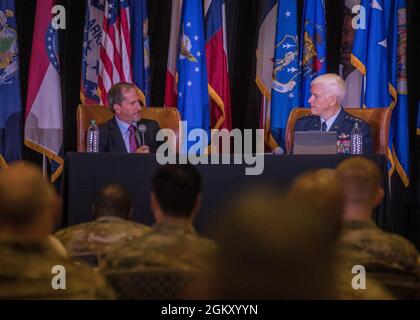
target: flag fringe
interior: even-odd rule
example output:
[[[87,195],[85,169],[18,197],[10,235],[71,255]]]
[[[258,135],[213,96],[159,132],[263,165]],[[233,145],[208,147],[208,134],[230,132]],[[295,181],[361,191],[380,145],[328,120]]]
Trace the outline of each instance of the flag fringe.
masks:
[[[51,160],[53,160],[59,164],[59,166],[56,171],[52,174],[51,178],[51,182],[54,183],[59,177],[62,174],[64,165],[64,159],[57,155],[51,151],[38,144],[35,143],[27,139],[25,139],[24,143],[26,147],[27,147],[35,151],[44,155],[50,159]]]
[[[0,153],[0,168],[7,168],[8,166],[2,155]]]
[[[219,108],[222,113],[222,116],[220,117],[215,125],[214,129],[219,129],[224,121],[225,121],[225,106],[223,101],[219,95],[212,87],[209,83],[208,85],[209,95]]]

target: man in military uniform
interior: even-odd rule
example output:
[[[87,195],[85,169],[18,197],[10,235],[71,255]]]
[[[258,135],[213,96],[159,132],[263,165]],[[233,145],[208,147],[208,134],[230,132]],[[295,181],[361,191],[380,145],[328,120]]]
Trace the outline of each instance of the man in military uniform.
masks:
[[[294,131],[333,131],[337,132],[338,149],[339,153],[350,153],[350,133],[357,123],[362,132],[363,140],[363,144],[362,148],[363,154],[368,154],[373,152],[371,133],[370,127],[367,123],[360,119],[356,118],[345,112],[341,105],[346,93],[346,86],[342,78],[334,74],[326,74],[318,77],[311,82],[311,96],[309,100],[311,111],[311,115],[304,116],[296,121]]]
[[[353,265],[357,264],[365,266],[367,271],[373,268],[378,271],[391,270],[416,277],[420,281],[420,265],[419,255],[413,244],[401,236],[386,232],[378,228],[372,219],[372,211],[383,199],[384,191],[381,185],[381,174],[377,165],[368,159],[359,157],[346,160],[337,167],[337,174],[342,183],[345,193],[344,228],[340,238],[339,251],[343,253],[344,257],[351,261]]]
[[[128,221],[133,210],[133,203],[131,194],[125,188],[120,185],[108,185],[101,189],[96,196],[92,208],[93,214],[96,220],[92,222],[84,223],[66,228],[57,232],[56,235],[66,247],[70,257],[76,258],[94,254],[99,258],[103,257],[113,248],[124,241],[136,241],[136,239],[144,235],[150,228],[144,225]]]
[[[328,281],[332,286],[332,290],[331,294],[334,299],[354,300],[361,300],[392,299],[393,297],[381,284],[369,278],[366,279],[366,290],[354,290],[352,283],[352,268],[355,264],[342,257],[342,252],[341,248],[337,249],[335,244],[341,233],[343,225],[343,215],[345,207],[345,194],[335,169],[322,169],[316,171],[305,173],[299,176],[293,183],[288,195],[309,206],[309,211],[314,211],[311,219],[308,212],[304,219],[321,233],[312,241],[321,243],[320,250],[330,250],[331,256],[330,265],[323,268],[330,268],[331,274]],[[312,266],[312,262],[308,265]]]
[[[41,172],[34,166],[27,164],[14,164],[0,172],[0,299],[100,299],[113,298],[114,294],[107,286],[103,278],[96,272],[86,265],[72,263],[58,253],[51,243],[48,237],[52,232],[59,210],[59,202],[58,197],[53,187],[43,179]]]
[[[201,177],[194,167],[189,165],[165,165],[156,172],[152,180],[151,208],[156,222],[151,231],[147,233],[138,241],[125,242],[110,253],[102,266],[105,272],[112,271],[125,271],[156,267],[189,271],[206,272],[212,268],[216,251],[216,246],[214,242],[198,235],[193,226],[193,219],[200,206],[201,198]]]

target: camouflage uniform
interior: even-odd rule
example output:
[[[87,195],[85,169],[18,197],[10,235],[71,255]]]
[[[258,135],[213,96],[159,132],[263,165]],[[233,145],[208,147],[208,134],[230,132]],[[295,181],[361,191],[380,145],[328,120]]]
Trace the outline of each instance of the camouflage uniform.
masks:
[[[42,241],[22,241],[14,240],[12,236],[0,235],[0,299],[107,299],[114,298],[114,293],[109,289],[104,280],[98,273],[86,265],[82,264],[74,264],[59,256],[48,240]],[[62,265],[65,269],[66,283],[66,289],[53,290],[52,286],[52,280],[57,274],[52,273],[52,268],[57,265]]]
[[[106,268],[110,270],[122,270],[127,271],[145,267],[159,267],[181,269],[187,271],[197,271],[204,272],[212,270],[215,262],[216,244],[211,240],[199,236],[192,226],[186,226],[168,223],[160,223],[153,226],[152,230],[138,241],[126,242],[110,253],[107,259],[103,263],[102,268]]]
[[[70,257],[90,253],[96,253],[105,254],[114,247],[126,240],[131,241],[136,238],[143,236],[150,228],[146,226],[116,217],[101,217],[95,221],[72,226],[62,230],[59,230],[56,234],[57,238],[63,243],[67,250]]]
[[[398,235],[386,232],[377,227],[373,221],[355,221],[345,221],[343,230],[339,240],[339,249],[346,260],[350,260],[356,264],[365,266],[369,272],[368,266],[379,268],[393,269],[406,274],[411,274],[420,277],[419,262],[419,255],[414,245],[404,238]]]

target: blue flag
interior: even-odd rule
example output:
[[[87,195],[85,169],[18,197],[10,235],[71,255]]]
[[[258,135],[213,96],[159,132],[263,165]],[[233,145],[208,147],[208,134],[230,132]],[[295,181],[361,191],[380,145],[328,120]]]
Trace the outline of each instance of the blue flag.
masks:
[[[390,72],[391,86],[391,95],[396,102],[390,106],[394,108],[391,122],[389,142],[390,150],[392,150],[391,175],[395,168],[405,186],[409,186],[409,133],[408,110],[408,99],[407,95],[408,91],[407,78],[407,25],[406,0],[396,0],[394,1],[387,1],[388,5],[391,3],[389,9],[388,28],[389,32],[388,36],[389,58],[391,68]]]
[[[409,186],[409,141],[408,118],[407,83],[407,66],[406,61],[407,41],[406,8],[405,0],[373,0],[362,0],[361,5],[366,9],[366,28],[356,30],[351,62],[364,75],[364,85],[362,89],[362,96],[363,106],[368,108],[381,107],[387,107],[394,108],[390,127],[388,155],[388,162],[389,176],[397,171],[405,186]]]
[[[208,81],[206,65],[205,40],[203,10],[201,1],[193,0],[184,0],[183,2],[180,26],[179,56],[177,64],[178,78],[178,108],[183,121],[187,121],[188,129],[188,133],[195,129],[204,129],[209,136],[210,128],[210,118],[208,88]],[[203,148],[207,146],[207,141],[204,141],[201,136],[200,142]],[[192,152],[196,154],[197,150],[190,150]],[[186,149],[182,149],[184,154]],[[184,142],[183,147],[187,145]]]
[[[102,38],[104,9],[105,9],[104,2],[99,0],[88,0],[86,3],[85,15],[84,38],[82,53],[82,66],[81,89],[80,98],[83,104],[100,104],[100,98],[98,94],[99,55]]]
[[[150,106],[151,101],[150,98],[150,49],[148,31],[148,23],[147,0],[131,0],[130,6],[131,24],[132,58],[132,62],[134,82],[140,91],[140,96],[145,106]]]
[[[355,35],[351,59],[351,63],[364,75],[364,88],[362,88],[362,98],[363,106],[368,108],[377,107],[389,107],[391,102],[388,62],[387,25],[388,18],[386,13],[387,9],[384,5],[384,0],[362,0],[361,5],[365,8],[366,16],[366,28],[360,28],[356,30]]]
[[[270,119],[271,123],[270,129],[271,133],[269,144],[272,150],[276,150],[279,146],[285,151],[285,131],[290,111],[294,108],[300,107],[300,77],[299,54],[298,25],[297,0],[290,0],[288,1],[280,1],[277,14],[277,24],[275,46],[273,81],[271,95],[272,99],[271,104],[271,115]]]
[[[310,97],[310,87],[312,80],[318,76],[326,73],[327,67],[326,27],[325,12],[325,0],[305,0],[303,11],[303,24],[301,40],[301,57],[300,57],[302,72],[301,78],[302,78],[301,90],[302,102],[302,106],[309,107],[308,101]]]
[[[274,52],[276,30],[277,10],[277,0],[263,0],[258,2],[257,32],[258,30],[258,41],[256,53],[256,76],[255,81],[258,89],[257,94],[257,100],[260,105],[259,128],[264,129],[264,136],[266,146],[271,149],[276,149],[277,143],[273,139],[270,131],[271,121],[271,90],[273,78]]]
[[[21,133],[22,111],[20,85],[18,47],[14,1],[12,0],[1,0],[0,3],[0,153],[6,162],[20,160],[22,155],[22,148],[23,142]]]

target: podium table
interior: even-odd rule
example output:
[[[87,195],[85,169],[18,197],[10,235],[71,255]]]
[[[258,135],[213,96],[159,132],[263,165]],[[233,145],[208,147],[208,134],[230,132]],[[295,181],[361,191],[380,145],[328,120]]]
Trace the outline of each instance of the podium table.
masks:
[[[154,221],[150,208],[151,179],[156,169],[160,167],[155,155],[104,153],[67,153],[65,160],[65,168],[63,184],[63,215],[62,226],[68,226],[92,220],[91,209],[91,204],[97,191],[102,187],[108,184],[118,183],[124,185],[134,196],[134,207],[133,220],[150,226]],[[202,177],[202,206],[195,220],[195,225],[198,231],[206,234],[208,226],[215,214],[215,209],[222,207],[230,197],[245,189],[268,185],[279,188],[281,196],[296,177],[306,171],[324,168],[334,168],[342,161],[349,157],[344,155],[264,155],[264,172],[257,176],[245,175],[245,168],[250,166],[244,163],[239,165],[234,163],[232,158],[230,164],[200,164],[196,166]],[[375,218],[378,225],[386,229],[392,224],[392,217],[388,214],[389,202],[388,192],[386,192],[385,200],[375,214]],[[378,164],[383,174],[384,189],[388,190],[388,184],[385,155],[372,155],[368,157]],[[223,214],[223,210],[218,210],[218,214]]]

